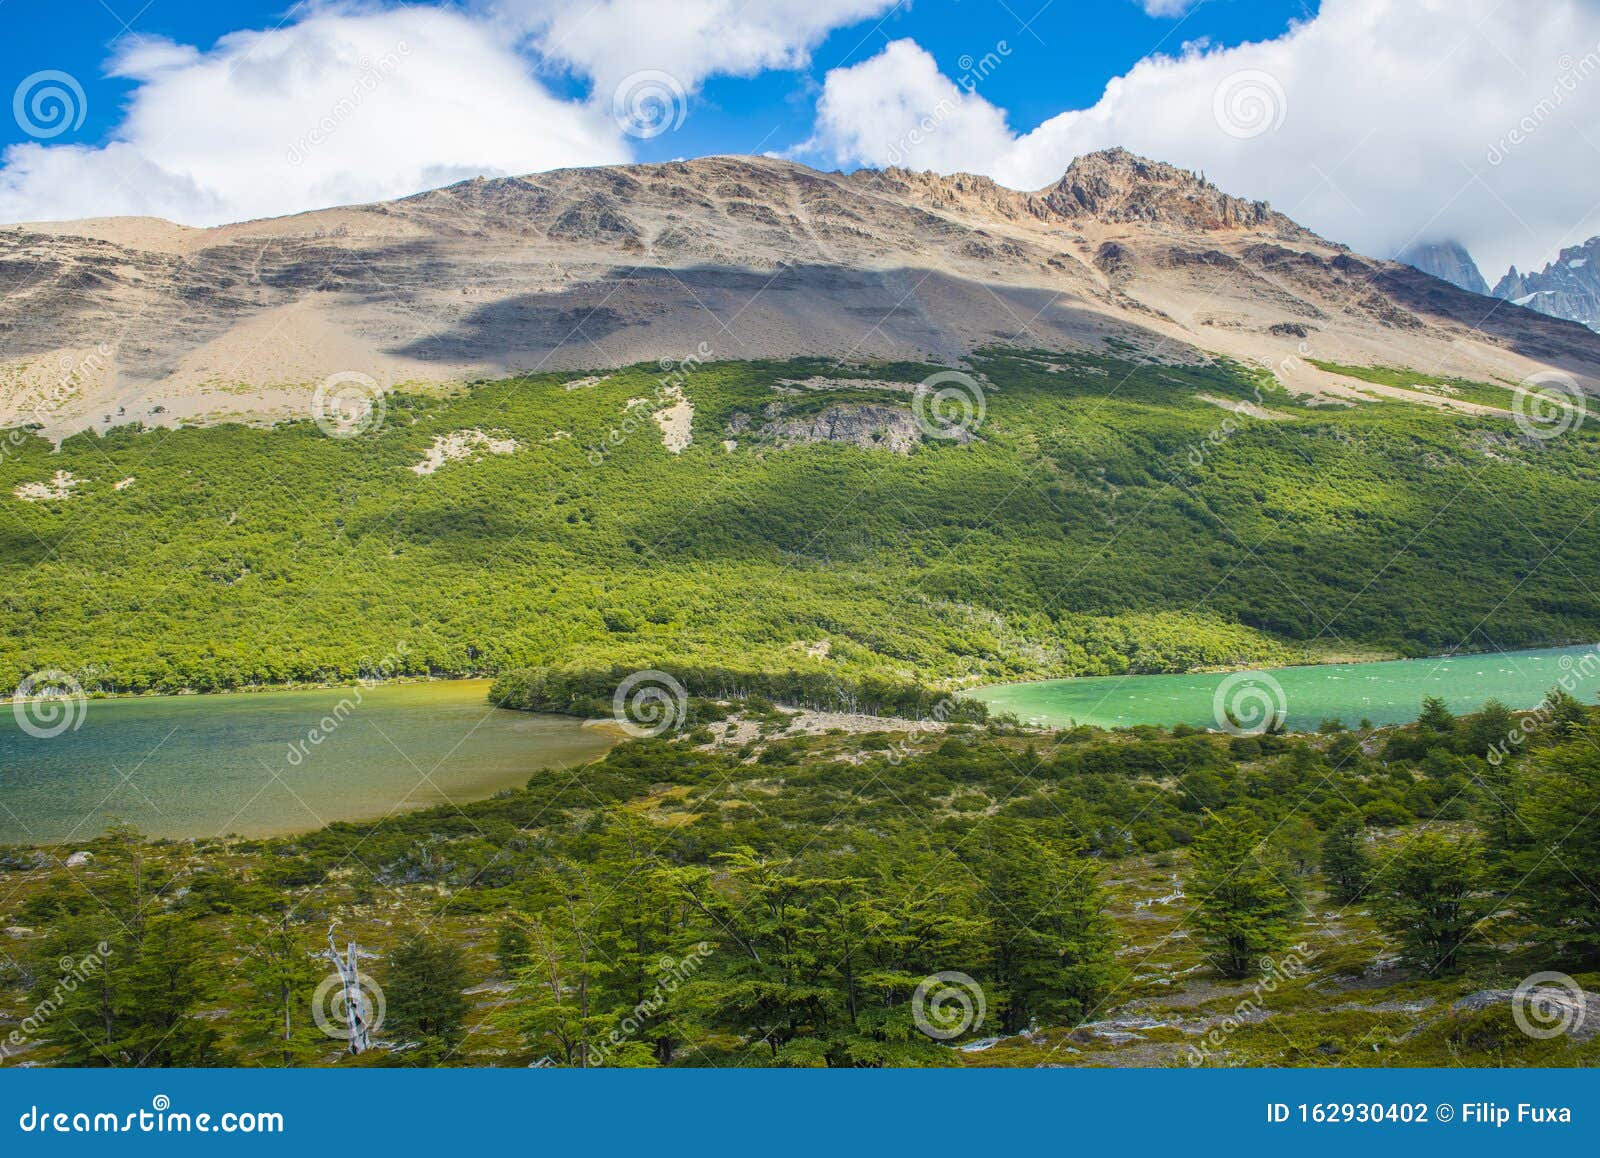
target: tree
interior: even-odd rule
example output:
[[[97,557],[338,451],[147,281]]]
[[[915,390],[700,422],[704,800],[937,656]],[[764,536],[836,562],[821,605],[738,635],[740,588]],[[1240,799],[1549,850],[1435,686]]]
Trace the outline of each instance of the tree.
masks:
[[[419,1043],[415,1061],[424,1064],[446,1061],[463,1039],[465,1019],[470,1007],[462,991],[468,983],[460,947],[416,931],[406,932],[391,953],[384,981],[386,1008],[385,1036]]]
[[[1324,839],[1322,863],[1332,897],[1340,903],[1348,904],[1360,899],[1369,885],[1372,871],[1371,859],[1367,851],[1364,825],[1359,816],[1346,815],[1335,823]]]
[[[1526,826],[1525,846],[1512,851],[1509,871],[1519,883],[1512,901],[1538,925],[1545,940],[1568,947],[1590,958],[1600,957],[1600,807],[1600,755],[1586,737],[1543,753],[1529,774],[1527,789],[1519,814]]]
[[[1448,745],[1453,741],[1456,732],[1457,718],[1450,711],[1441,697],[1425,697],[1422,703],[1422,710],[1417,722],[1419,730],[1427,738]]]
[[[996,820],[986,827],[986,850],[977,867],[984,883],[979,895],[990,921],[990,951],[1002,1032],[1018,1033],[1032,1024],[1073,1024],[1083,1019],[1103,999],[1112,979],[1113,929],[1104,912],[1106,901],[1095,862],[1074,854],[1044,831]]]
[[[1194,923],[1209,946],[1216,966],[1227,977],[1245,977],[1259,970],[1262,959],[1286,947],[1298,926],[1303,907],[1292,869],[1280,851],[1264,839],[1259,821],[1246,813],[1214,813],[1193,844],[1194,892],[1198,899]]]
[[[1399,942],[1402,960],[1430,974],[1455,971],[1462,946],[1470,940],[1490,906],[1478,896],[1484,880],[1481,850],[1474,839],[1451,836],[1437,830],[1424,830],[1407,837],[1374,878],[1370,902],[1378,924]]]
[[[311,1011],[316,988],[326,972],[317,962],[317,956],[298,936],[291,919],[291,906],[282,902],[276,919],[261,917],[245,923],[238,932],[245,949],[240,972],[249,988],[241,1012],[242,1028],[238,1037],[247,1057],[266,1065],[290,1067],[312,1062],[329,1041],[315,1024]]]
[[[1497,699],[1487,700],[1478,714],[1472,717],[1466,728],[1462,746],[1467,754],[1486,757],[1491,751],[1503,751],[1517,732],[1516,718],[1507,705]]]

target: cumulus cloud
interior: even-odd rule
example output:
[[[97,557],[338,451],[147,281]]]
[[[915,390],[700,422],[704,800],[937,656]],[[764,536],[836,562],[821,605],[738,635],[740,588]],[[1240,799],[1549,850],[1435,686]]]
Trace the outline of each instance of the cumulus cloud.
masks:
[[[158,40],[131,41],[110,62],[110,72],[135,82],[126,115],[102,147],[57,142],[48,130],[0,155],[0,221],[148,213],[195,225],[399,196],[472,176],[509,174],[631,160],[633,142],[681,122],[688,96],[711,75],[750,76],[769,69],[804,67],[811,51],[833,28],[892,10],[896,0],[678,0],[605,0],[583,5],[554,0],[468,0],[466,7],[342,5],[336,0],[274,30],[230,33],[209,50]],[[537,78],[540,65],[573,72],[592,82],[592,91],[575,99],[558,99]],[[639,73],[648,74],[617,102],[618,85]]]
[[[895,7],[899,0],[754,0],[598,0],[579,4],[566,0],[499,0],[492,9],[503,20],[531,35],[533,47],[542,55],[594,79],[597,94],[609,94],[627,77],[640,71],[668,73],[688,91],[712,75],[751,76],[770,69],[794,69],[807,65],[810,51],[834,28],[881,15]]]
[[[964,87],[941,75],[932,57],[908,41],[894,42],[873,59],[826,76],[811,151],[844,164],[890,164],[985,173],[1012,187],[1030,189],[1053,182],[1076,155],[1116,145],[1204,172],[1226,190],[1268,200],[1315,230],[1385,257],[1411,241],[1458,237],[1475,253],[1491,280],[1513,260],[1526,267],[1600,230],[1600,128],[1600,6],[1592,0],[1547,0],[1536,14],[1495,0],[1325,0],[1318,14],[1276,39],[1224,49],[1192,45],[1179,55],[1150,57],[1108,84],[1095,106],[1063,113],[1022,134],[1008,127],[1004,112],[984,98],[982,84]]]
[[[0,173],[0,221],[144,213],[198,225],[397,196],[475,175],[525,172],[561,166],[626,161],[630,152],[608,112],[550,96],[488,24],[441,9],[409,8],[386,12],[321,10],[274,31],[234,32],[207,51],[161,41],[135,42],[111,61],[113,73],[137,81],[123,121],[103,148],[32,142],[8,148]]]

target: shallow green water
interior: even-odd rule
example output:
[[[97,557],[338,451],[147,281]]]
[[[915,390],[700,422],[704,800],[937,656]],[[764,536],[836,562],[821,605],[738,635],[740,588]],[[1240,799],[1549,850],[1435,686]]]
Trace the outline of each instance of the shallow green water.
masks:
[[[1208,728],[1224,727],[1228,713],[1216,710],[1226,704],[1239,724],[1250,727],[1265,704],[1285,713],[1290,730],[1313,730],[1326,718],[1339,718],[1352,727],[1364,718],[1380,725],[1414,721],[1425,696],[1439,696],[1455,711],[1477,710],[1487,698],[1497,698],[1514,708],[1533,707],[1566,673],[1576,680],[1588,672],[1572,693],[1590,703],[1600,689],[1600,658],[1594,645],[1425,659],[1283,668],[1254,673],[1104,677],[1047,681],[980,688],[968,693],[995,710],[1057,728],[1075,722],[1107,727],[1181,723]]]
[[[87,701],[78,728],[40,739],[21,730],[11,704],[0,705],[0,842],[61,842],[92,837],[114,816],[157,836],[267,835],[315,829],[330,821],[377,818],[394,811],[486,797],[503,788],[522,785],[539,768],[572,768],[603,754],[617,736],[570,718],[492,709],[486,703],[488,680],[466,680],[376,687]],[[312,732],[330,714],[343,716],[318,744],[311,742]]]

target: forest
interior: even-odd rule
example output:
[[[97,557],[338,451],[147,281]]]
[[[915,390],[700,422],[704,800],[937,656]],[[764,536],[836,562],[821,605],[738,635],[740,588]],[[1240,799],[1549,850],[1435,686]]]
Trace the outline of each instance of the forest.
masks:
[[[661,368],[647,365],[605,374],[542,374],[388,397],[383,423],[352,438],[330,438],[309,421],[87,432],[55,447],[40,437],[9,440],[0,460],[0,692],[41,670],[65,671],[91,695],[349,681],[378,666],[391,675],[446,676],[677,668],[951,688],[1015,679],[1513,648],[1600,638],[1600,614],[1584,578],[1600,569],[1600,435],[1590,423],[1547,441],[1524,436],[1507,414],[1461,415],[1385,397],[1311,406],[1278,388],[1268,373],[1221,360],[1166,365],[1116,345],[1095,355],[992,348],[972,359],[983,402],[971,439],[924,438],[909,446],[785,436],[823,413],[891,415],[911,410],[910,387],[939,367],[709,361],[672,375],[693,410],[691,443],[672,454],[652,416],[664,406]],[[477,430],[510,452],[482,450],[419,474],[436,439]],[[1457,394],[1467,386],[1398,371],[1360,371]],[[1502,387],[1481,383],[1476,398],[1502,397]],[[1259,403],[1257,418],[1226,408]]]
[[[1593,1025],[1553,1005],[1556,1030],[1531,1032],[1513,991],[1525,977],[1561,971],[1573,987],[1600,988],[1600,713],[1558,689],[1532,714],[1492,702],[1462,718],[1430,700],[1415,725],[1370,731],[1329,720],[1317,735],[1230,735],[1179,728],[1027,730],[1010,721],[926,723],[868,733],[794,731],[799,714],[759,698],[698,702],[682,730],[627,743],[570,776],[546,771],[496,798],[270,840],[147,841],[121,825],[77,847],[0,849],[0,1037],[8,1063],[103,1066],[478,1066],[1591,1065],[1600,1060]],[[327,944],[355,944],[376,1023],[371,1048],[352,1055],[340,1037]]]

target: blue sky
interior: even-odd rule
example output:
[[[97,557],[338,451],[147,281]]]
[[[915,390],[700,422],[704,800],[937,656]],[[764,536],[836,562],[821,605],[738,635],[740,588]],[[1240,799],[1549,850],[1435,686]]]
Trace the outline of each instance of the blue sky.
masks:
[[[562,167],[761,151],[822,167],[887,166],[981,173],[1013,188],[1038,189],[1056,180],[1076,155],[1115,145],[1204,172],[1229,192],[1262,199],[1329,237],[1383,257],[1414,241],[1461,239],[1493,280],[1511,262],[1538,266],[1600,227],[1600,0],[1541,0],[1537,12],[1499,0],[886,0],[358,0],[300,5],[153,0],[0,0],[0,95],[13,94],[9,117],[0,111],[0,222],[140,213],[200,225],[394,197],[478,175],[505,175]]]
[[[953,0],[941,3],[925,0],[835,29],[813,50],[809,68],[772,71],[750,78],[712,78],[696,96],[680,131],[639,144],[640,160],[785,149],[810,137],[814,89],[828,70],[864,60],[893,39],[912,37],[954,74],[961,55],[1006,39],[1014,54],[987,95],[1011,111],[1016,127],[1029,128],[1065,109],[1093,105],[1108,81],[1154,51],[1176,52],[1186,40],[1231,45],[1280,35],[1290,20],[1314,15],[1315,5],[1295,0],[1208,0],[1181,17],[1149,16],[1136,0]],[[305,5],[179,0],[0,0],[0,90],[10,95],[24,78],[42,69],[59,69],[75,77],[85,90],[87,113],[81,129],[52,138],[59,143],[103,143],[114,129],[133,82],[103,74],[108,59],[130,39],[155,37],[208,49],[220,36],[242,29],[268,29],[295,20]],[[590,83],[566,69],[546,68],[540,74],[555,91],[582,96]],[[0,147],[29,139],[12,117],[0,121]]]

